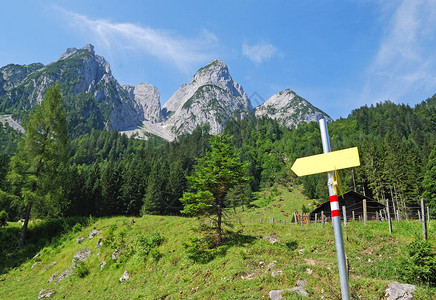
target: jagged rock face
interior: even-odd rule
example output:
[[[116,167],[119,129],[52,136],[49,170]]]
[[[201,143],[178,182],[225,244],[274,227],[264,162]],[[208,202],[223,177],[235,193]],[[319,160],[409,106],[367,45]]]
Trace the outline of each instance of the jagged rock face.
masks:
[[[45,66],[38,64],[28,66],[8,65],[0,70],[7,84],[3,84],[6,93],[2,97],[3,106],[10,109],[28,109],[41,102],[48,87],[58,81],[63,92],[64,99],[68,101],[75,101],[75,96],[84,93],[94,96],[100,111],[105,115],[105,123],[107,128],[120,130],[126,128],[130,128],[138,125],[142,119],[135,110],[133,101],[121,87],[111,73],[110,67],[103,57],[95,55],[93,45],[88,45],[81,49],[69,48],[55,62]],[[89,115],[89,112],[84,111],[83,115]]]
[[[255,113],[256,117],[266,116],[278,120],[281,124],[290,128],[294,128],[299,124],[304,122],[308,123],[312,121],[316,121],[323,117],[329,122],[333,121],[330,117],[319,109],[315,107],[306,100],[295,93],[289,88],[274,95],[268,99],[261,105],[257,107]]]
[[[157,123],[162,120],[160,98],[160,94],[157,88],[150,84],[146,83],[142,83],[135,86],[125,85],[122,86],[126,91],[129,97],[135,101],[138,113],[142,116],[144,121],[148,121],[152,123]]]
[[[163,115],[165,119],[163,123],[164,127],[177,135],[185,133],[191,133],[195,127],[199,125],[210,124],[210,134],[216,134],[220,132],[229,118],[237,116],[243,118],[254,111],[249,100],[242,87],[232,79],[225,63],[215,59],[213,62],[202,68],[195,74],[191,83],[182,85],[167,102],[163,108]]]

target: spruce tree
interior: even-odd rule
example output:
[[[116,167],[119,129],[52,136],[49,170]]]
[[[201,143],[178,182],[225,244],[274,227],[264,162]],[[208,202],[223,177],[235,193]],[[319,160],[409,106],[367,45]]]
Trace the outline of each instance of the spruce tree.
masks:
[[[245,174],[246,164],[240,160],[239,155],[231,145],[231,137],[224,134],[210,137],[211,151],[207,152],[204,158],[197,159],[198,164],[194,168],[194,175],[187,177],[189,184],[195,191],[193,192],[185,192],[181,200],[184,206],[182,213],[192,215],[203,215],[212,217],[215,221],[215,225],[217,244],[222,243],[222,220],[225,207],[225,198],[230,189],[247,181]]]
[[[61,213],[64,208],[62,193],[62,171],[67,161],[68,133],[65,111],[61,108],[62,100],[61,90],[57,84],[47,89],[44,99],[34,112],[30,113],[29,117],[23,124],[25,131],[25,137],[18,145],[17,154],[12,158],[11,165],[11,171],[8,176],[14,187],[15,191],[20,200],[19,205],[24,211],[24,222],[20,239],[18,244],[20,248],[24,245],[28,224],[32,211],[36,209],[41,215],[57,215]]]

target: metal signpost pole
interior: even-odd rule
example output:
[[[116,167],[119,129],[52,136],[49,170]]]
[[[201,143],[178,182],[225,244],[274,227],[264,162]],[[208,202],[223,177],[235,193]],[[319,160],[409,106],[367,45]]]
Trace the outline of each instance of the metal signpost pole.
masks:
[[[350,296],[348,278],[347,270],[346,265],[345,254],[342,231],[340,214],[338,198],[336,188],[335,175],[333,171],[328,173],[328,182],[330,201],[331,210],[332,216],[332,223],[334,228],[335,240],[337,256],[341,286],[342,300],[349,300]],[[331,152],[330,144],[327,126],[327,123],[325,119],[320,119],[319,121],[322,141],[323,151],[325,153]]]

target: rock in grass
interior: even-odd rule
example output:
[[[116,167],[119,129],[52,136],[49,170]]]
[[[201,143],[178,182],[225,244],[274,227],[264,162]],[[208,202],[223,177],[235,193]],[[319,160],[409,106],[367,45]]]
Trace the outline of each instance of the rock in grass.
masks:
[[[105,266],[107,262],[104,260],[100,263],[100,271],[101,269],[102,271]]]
[[[90,249],[85,247],[81,249],[75,253],[72,262],[75,263],[77,261],[83,261],[91,255],[91,253]]]
[[[52,295],[56,293],[55,290],[52,289],[47,291],[48,290],[44,289],[39,292],[38,300],[39,299],[46,298],[50,298]]]
[[[282,299],[282,294],[284,290],[271,290],[269,294],[271,300],[277,300]]]
[[[76,239],[77,243],[79,244],[83,242],[85,238],[80,236],[79,235]]]
[[[31,268],[32,269],[37,265],[41,263],[42,262],[38,261],[36,263],[35,261]]]
[[[44,271],[45,271],[52,266],[57,264],[57,262],[55,261],[45,267]]]
[[[280,241],[280,240],[275,233],[272,233],[264,238],[272,244],[279,243]]]
[[[307,283],[303,280],[299,280],[296,285],[297,286],[293,288],[292,291],[296,292],[296,293],[301,295],[301,296],[305,297],[309,295],[305,288],[306,284]]]
[[[115,249],[111,256],[113,261],[116,261],[119,257],[119,250],[117,249]]]
[[[56,271],[56,272],[52,274],[52,276],[48,279],[47,283],[49,283],[55,279],[58,273],[58,271]]]
[[[415,285],[407,284],[402,284],[398,282],[393,282],[388,285],[388,287],[385,292],[385,297],[389,297],[386,299],[391,300],[399,300],[412,299],[413,297],[412,293],[414,292],[416,288]]]
[[[100,238],[97,243],[95,247],[96,249],[101,247],[103,244],[103,238]]]
[[[103,231],[101,230],[92,230],[89,235],[88,238],[91,239]]]
[[[123,275],[119,280],[121,284],[123,282],[129,280],[130,276],[128,272],[127,273],[127,269],[123,274]]]
[[[63,272],[56,280],[56,284],[57,283],[65,278],[72,272],[73,268],[71,266]]]

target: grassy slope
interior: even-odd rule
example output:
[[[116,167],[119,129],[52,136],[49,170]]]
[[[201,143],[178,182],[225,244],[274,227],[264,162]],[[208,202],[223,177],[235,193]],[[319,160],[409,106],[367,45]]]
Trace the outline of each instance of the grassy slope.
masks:
[[[0,276],[0,299],[36,299],[41,289],[54,289],[57,293],[51,298],[86,299],[168,299],[191,298],[196,299],[267,298],[270,290],[277,289],[293,288],[300,279],[306,280],[311,299],[327,298],[336,299],[340,295],[333,230],[331,224],[306,226],[260,223],[256,219],[272,217],[290,222],[293,211],[311,203],[297,189],[291,192],[282,188],[274,193],[259,193],[259,199],[254,204],[259,207],[243,211],[239,208],[236,214],[229,212],[229,217],[233,219],[234,230],[239,232],[226,254],[204,264],[194,263],[188,258],[182,245],[188,236],[194,236],[195,232],[191,230],[199,222],[192,218],[149,216],[135,219],[135,224],[130,225],[131,218],[123,217],[100,219],[80,232],[65,234],[57,243],[43,249],[39,258],[29,260],[18,267]],[[386,223],[369,222],[367,228],[360,223],[350,223],[344,230],[345,248],[350,262],[350,281],[353,296],[365,299],[382,299],[388,283],[395,280],[395,262],[401,246],[411,241],[422,232],[418,222],[394,222],[394,233],[389,235]],[[109,237],[111,225],[116,239],[123,239],[133,250],[137,249],[137,236],[159,232],[166,240],[158,248],[163,257],[157,262],[134,255],[122,262],[113,262],[110,257],[113,250],[108,246],[94,249],[99,237]],[[59,276],[71,263],[74,253],[85,246],[93,252],[84,264],[90,273],[82,279],[75,273],[58,283],[47,281],[54,272]],[[419,286],[416,295],[418,299],[435,299],[436,290]],[[101,234],[80,244],[75,241],[77,236],[87,236],[92,229],[104,230]],[[273,232],[281,239],[280,243],[272,245],[263,238]],[[132,275],[129,281],[120,284],[119,279],[126,269]],[[436,223],[430,225],[430,238],[435,243]],[[276,267],[270,270],[260,265],[261,260],[266,265],[276,260]],[[281,270],[284,275],[271,277],[272,270]],[[105,256],[108,263],[101,272],[99,266]],[[300,299],[298,295],[287,293],[288,299]],[[45,267],[54,261],[58,263],[45,271]],[[38,260],[42,262],[31,269],[32,265]]]

